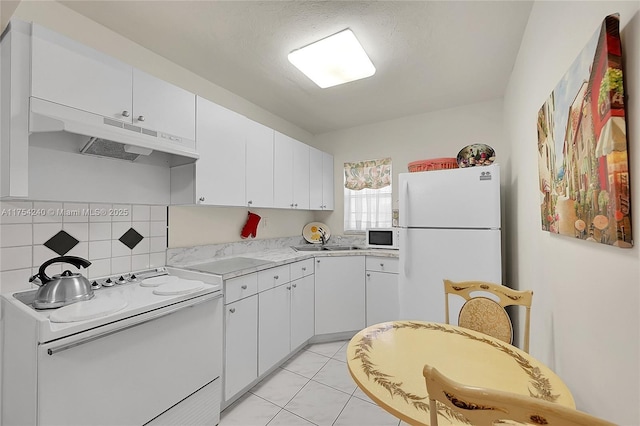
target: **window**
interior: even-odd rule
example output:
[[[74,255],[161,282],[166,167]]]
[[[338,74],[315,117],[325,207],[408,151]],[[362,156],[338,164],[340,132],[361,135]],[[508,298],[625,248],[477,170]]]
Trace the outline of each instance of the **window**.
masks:
[[[368,228],[379,227],[392,227],[392,213],[391,158],[372,160],[355,163],[344,163],[344,231],[363,231]]]

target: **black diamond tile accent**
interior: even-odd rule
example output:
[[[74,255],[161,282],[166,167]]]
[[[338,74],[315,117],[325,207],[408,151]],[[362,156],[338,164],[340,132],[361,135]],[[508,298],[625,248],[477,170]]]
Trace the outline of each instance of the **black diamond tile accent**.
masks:
[[[139,234],[135,229],[131,228],[123,234],[118,240],[131,249],[133,249],[144,237],[140,234]]]
[[[44,247],[45,246],[52,250],[59,255],[63,256],[80,242],[75,238],[66,232],[62,230],[56,234],[44,243]]]

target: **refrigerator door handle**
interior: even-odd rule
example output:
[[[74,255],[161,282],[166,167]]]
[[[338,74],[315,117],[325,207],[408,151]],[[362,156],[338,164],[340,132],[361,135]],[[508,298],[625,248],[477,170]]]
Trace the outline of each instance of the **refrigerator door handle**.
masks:
[[[404,260],[403,264],[404,276],[409,278],[410,274],[410,270],[409,261],[410,257],[405,255],[406,256],[403,256]],[[409,247],[410,243],[409,238],[410,232],[405,232],[403,236],[403,241],[404,247]]]
[[[404,215],[404,225],[405,227],[409,226],[410,221],[409,220],[409,214],[410,210],[409,205],[410,198],[409,197],[409,184],[407,180],[404,180],[403,183],[402,192],[404,196],[404,200],[400,208],[400,215]],[[403,226],[403,220],[400,221],[400,226]]]

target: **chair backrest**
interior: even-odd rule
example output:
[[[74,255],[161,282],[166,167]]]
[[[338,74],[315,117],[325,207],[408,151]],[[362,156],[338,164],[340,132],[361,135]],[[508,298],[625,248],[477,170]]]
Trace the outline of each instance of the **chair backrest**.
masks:
[[[532,301],[533,292],[529,290],[518,291],[502,285],[480,281],[472,281],[454,282],[444,278],[445,304],[445,321],[449,325],[449,294],[454,294],[462,297],[467,301],[461,310],[458,325],[467,328],[482,332],[502,340],[508,343],[512,343],[511,322],[503,307],[516,305],[523,306],[527,309],[524,329],[524,352],[529,352],[530,310]],[[488,293],[494,295],[498,300],[475,296],[474,293]],[[491,317],[485,319],[482,314]],[[483,319],[486,321],[478,321]]]
[[[467,386],[451,380],[429,365],[425,365],[423,372],[429,397],[430,426],[438,426],[438,409],[442,412],[452,411],[463,416],[473,425],[478,426],[492,425],[496,422],[508,420],[536,425],[561,426],[611,426],[615,424],[580,411],[555,403],[528,396],[484,388]]]

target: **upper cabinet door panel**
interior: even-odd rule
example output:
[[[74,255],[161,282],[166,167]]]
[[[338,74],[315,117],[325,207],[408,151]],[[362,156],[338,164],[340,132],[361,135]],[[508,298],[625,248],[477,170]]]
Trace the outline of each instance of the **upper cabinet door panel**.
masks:
[[[274,142],[274,172],[273,176],[274,186],[274,207],[279,208],[293,208],[293,175],[292,171],[293,165],[293,139],[283,134],[276,131]]]
[[[274,184],[273,180],[274,170],[274,130],[259,123],[247,119],[246,140],[246,199],[248,207],[274,207]]]
[[[132,105],[132,67],[97,51],[37,25],[33,25],[32,58],[32,96],[111,118],[131,123]]]
[[[196,96],[188,91],[136,69],[133,69],[133,123],[138,126],[193,140],[195,139],[195,132]]]
[[[323,182],[322,186],[323,190],[323,209],[328,210],[334,210],[334,160],[333,155],[322,152],[323,158],[322,164],[323,170],[322,176]]]
[[[308,210],[310,206],[309,181],[310,177],[309,172],[309,146],[298,141],[294,140],[293,145],[293,198],[294,208],[299,209],[304,209]]]
[[[321,210],[323,207],[323,152],[313,147],[310,147],[309,166],[310,181],[309,185],[310,203],[310,210]]]
[[[243,116],[198,96],[197,147],[200,158],[196,164],[196,202],[203,204],[233,206],[242,206],[245,202],[245,156],[244,127],[247,119]]]

